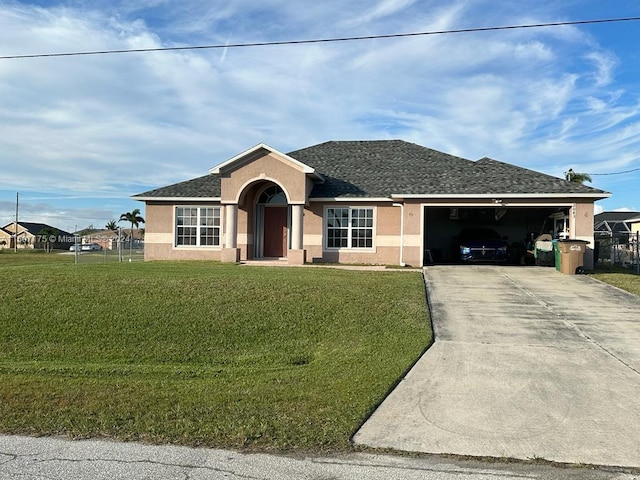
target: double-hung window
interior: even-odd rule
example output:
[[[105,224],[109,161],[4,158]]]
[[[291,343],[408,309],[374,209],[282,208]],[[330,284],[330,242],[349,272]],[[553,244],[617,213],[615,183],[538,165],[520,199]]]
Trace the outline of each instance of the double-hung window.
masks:
[[[175,217],[176,227],[176,246],[220,246],[221,238],[221,207],[176,207]]]
[[[369,249],[373,247],[373,208],[337,207],[326,208],[326,245],[328,249]]]

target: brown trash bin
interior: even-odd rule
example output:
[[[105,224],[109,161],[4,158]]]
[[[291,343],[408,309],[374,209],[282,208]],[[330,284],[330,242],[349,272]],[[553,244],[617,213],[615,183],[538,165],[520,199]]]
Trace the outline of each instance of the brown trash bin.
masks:
[[[586,250],[586,245],[590,242],[582,240],[558,240],[558,246],[560,253],[560,272],[565,274],[574,275],[579,267],[584,267],[584,257]]]

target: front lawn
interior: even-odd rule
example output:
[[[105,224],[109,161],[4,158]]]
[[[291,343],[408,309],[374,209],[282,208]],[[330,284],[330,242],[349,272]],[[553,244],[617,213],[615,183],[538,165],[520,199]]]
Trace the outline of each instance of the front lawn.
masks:
[[[595,278],[637,295],[640,295],[640,276],[636,272],[635,267],[626,269],[619,267],[598,267],[592,275]]]
[[[38,264],[58,264],[63,263],[70,264],[74,264],[74,256],[72,252],[64,251],[54,251],[49,253],[39,250],[23,249],[16,252],[12,249],[6,248],[0,251],[0,267],[11,266],[40,265]]]
[[[351,448],[348,439],[432,340],[421,272],[379,272],[310,268],[255,267],[203,262],[167,262],[81,265],[57,264],[6,266],[1,255],[0,272],[5,280],[0,295],[0,432],[30,434],[64,434],[74,437],[111,437],[129,440],[285,451],[337,451]]]

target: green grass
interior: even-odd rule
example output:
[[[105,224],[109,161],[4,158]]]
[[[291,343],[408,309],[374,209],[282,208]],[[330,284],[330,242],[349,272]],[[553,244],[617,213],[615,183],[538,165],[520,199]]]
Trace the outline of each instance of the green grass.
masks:
[[[74,253],[67,250],[61,251],[59,250],[48,253],[41,250],[19,250],[16,252],[10,249],[0,250],[0,267],[5,266],[16,266],[66,263],[67,264],[73,264],[76,260]],[[78,254],[78,264],[97,263],[117,263],[121,260],[116,250],[103,250],[101,251],[83,251]],[[123,262],[136,262],[143,261],[144,254],[142,250],[133,250],[131,253],[128,249],[124,249],[122,253],[122,258]]]
[[[636,274],[635,267],[626,269],[619,267],[612,267],[598,267],[591,276],[606,283],[610,284],[634,294],[640,295],[640,275]]]
[[[0,268],[7,266],[23,266],[27,265],[54,264],[74,264],[74,255],[65,254],[68,252],[62,252],[56,251],[49,253],[47,253],[41,250],[19,250],[16,252],[12,249],[6,249],[0,250]]]
[[[368,272],[315,268],[255,267],[203,262],[169,262],[79,265],[43,264],[6,266],[4,253],[0,255],[0,273],[6,280],[0,293],[0,432],[38,435],[65,434],[74,437],[101,437],[219,447],[287,451],[338,451],[351,449],[349,438],[432,340],[423,285],[420,272]]]

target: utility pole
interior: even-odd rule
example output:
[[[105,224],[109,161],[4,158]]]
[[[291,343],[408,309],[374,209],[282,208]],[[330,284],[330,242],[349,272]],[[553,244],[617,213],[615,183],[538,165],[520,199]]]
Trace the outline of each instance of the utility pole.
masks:
[[[123,261],[122,250],[122,229],[119,225],[118,228],[118,239],[117,243],[118,255],[118,261],[121,262]]]
[[[80,263],[79,262],[80,244],[78,243],[79,239],[78,234],[77,224],[75,225],[74,234],[74,263],[76,264]]]
[[[18,247],[17,248],[18,238],[18,224],[19,202],[19,192],[16,192],[16,202],[15,215],[14,236],[14,252],[17,253]]]

